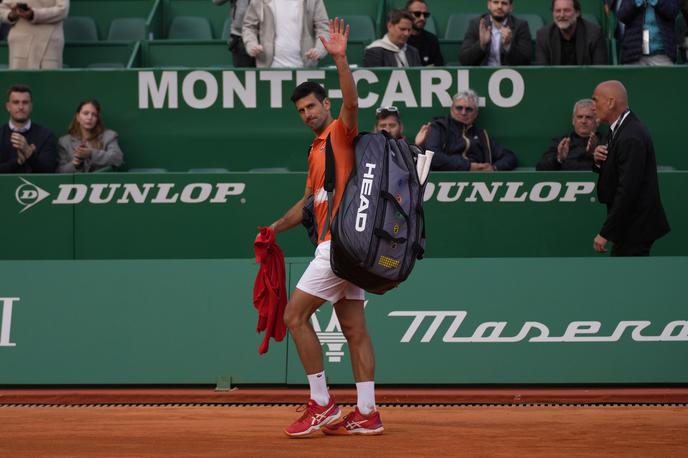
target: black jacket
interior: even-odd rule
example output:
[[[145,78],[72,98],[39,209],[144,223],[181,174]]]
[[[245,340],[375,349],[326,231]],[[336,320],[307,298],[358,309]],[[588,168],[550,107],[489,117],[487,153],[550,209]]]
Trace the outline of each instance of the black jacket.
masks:
[[[519,19],[511,15],[506,18],[506,25],[512,29],[512,40],[510,48],[507,53],[503,47],[501,50],[501,65],[506,66],[530,65],[532,57],[532,41],[529,26],[527,21]],[[484,49],[480,48],[479,29],[480,20],[484,15],[470,21],[469,25],[460,50],[459,59],[462,65],[477,66],[486,65],[490,50],[490,44]]]
[[[444,59],[441,53],[439,41],[435,35],[422,29],[417,35],[411,35],[408,41],[408,45],[415,47],[418,51],[421,59],[422,65],[426,66],[430,65],[439,66],[444,66]]]
[[[605,65],[609,63],[608,58],[606,40],[600,27],[579,17],[577,22],[575,36],[576,60],[577,65]],[[560,30],[554,23],[541,28],[537,33],[535,57],[535,65],[562,65],[561,47],[562,39]]]
[[[466,129],[465,125],[460,123],[449,116],[433,119],[424,148],[435,153],[432,161],[431,170],[444,171],[468,171],[472,162],[481,163],[491,163],[498,170],[513,170],[517,165],[517,160],[515,154],[493,141],[485,130],[472,126]]]
[[[367,48],[364,55],[363,64],[364,67],[398,67],[397,59],[394,52],[380,47]],[[420,55],[417,49],[412,46],[407,45],[405,53],[408,61],[409,67],[418,67],[422,66]]]
[[[642,36],[646,10],[645,6],[638,7],[633,0],[622,1],[618,11],[618,19],[625,25],[625,29],[620,54],[620,64],[637,62],[642,56]],[[657,22],[662,34],[665,54],[675,61],[676,59],[675,20],[679,10],[679,0],[658,0],[654,8]]]
[[[35,145],[36,149],[29,159],[22,165],[17,165],[17,151],[12,145],[10,139],[12,132],[7,122],[0,129],[0,173],[54,173],[58,163],[57,141],[53,133],[49,130],[37,124],[32,122],[31,127],[24,135],[29,143]]]
[[[593,164],[593,156],[586,150],[589,139],[581,137],[572,131],[569,135],[553,138],[551,143],[536,166],[536,170],[541,171],[589,171]],[[568,137],[571,139],[568,155],[564,161],[560,163],[557,159],[558,155],[558,146],[562,139]],[[597,132],[597,139],[601,135]]]
[[[670,228],[660,198],[655,153],[651,137],[642,122],[631,111],[609,142],[607,158],[600,167],[593,166],[593,171],[599,173],[597,189],[598,200],[607,205],[607,217],[598,234],[615,243],[635,243],[652,242],[669,232]]]

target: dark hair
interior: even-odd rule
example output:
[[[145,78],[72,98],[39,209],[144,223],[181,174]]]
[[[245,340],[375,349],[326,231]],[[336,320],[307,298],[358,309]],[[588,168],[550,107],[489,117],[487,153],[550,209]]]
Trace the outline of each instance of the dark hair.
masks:
[[[317,83],[311,81],[307,81],[298,85],[294,90],[291,96],[291,101],[295,104],[299,100],[312,94],[321,102],[328,96],[323,86]]]
[[[406,10],[393,9],[388,12],[387,18],[387,22],[395,25],[399,23],[402,19],[406,19],[414,23],[414,19],[412,15]]]
[[[573,4],[574,10],[580,13],[581,13],[581,5],[579,0],[572,0]],[[554,10],[554,7],[556,0],[552,0],[551,9]]]
[[[86,99],[79,103],[69,127],[68,133],[74,137],[79,138],[83,141],[90,140],[97,140],[95,146],[101,149],[102,145],[100,139],[105,129],[102,122],[100,103],[95,99]],[[82,138],[80,125],[77,118],[80,111],[86,104],[90,104],[95,107],[98,116],[97,121],[90,138]]]
[[[28,93],[31,99],[32,99],[32,92],[29,86],[21,84],[15,84],[10,87],[7,92],[7,99],[9,102],[10,95],[15,92],[20,93]]]
[[[408,10],[409,8],[412,4],[417,2],[422,3],[427,5],[427,4],[425,0],[408,0],[404,8],[404,10]]]

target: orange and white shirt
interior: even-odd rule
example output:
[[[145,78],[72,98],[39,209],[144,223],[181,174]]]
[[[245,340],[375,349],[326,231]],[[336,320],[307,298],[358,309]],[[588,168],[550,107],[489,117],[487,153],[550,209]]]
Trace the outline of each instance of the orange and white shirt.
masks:
[[[355,164],[355,158],[353,142],[358,132],[356,127],[350,129],[345,126],[342,120],[338,118],[331,123],[314,141],[309,154],[308,165],[307,188],[311,190],[314,197],[314,211],[319,237],[324,226],[327,218],[327,193],[324,189],[325,175],[325,165],[326,141],[328,134],[330,135],[335,165],[335,188],[333,194],[333,207],[330,215],[333,220],[337,210],[350,174]],[[318,243],[331,239],[329,228],[323,241],[319,238]]]

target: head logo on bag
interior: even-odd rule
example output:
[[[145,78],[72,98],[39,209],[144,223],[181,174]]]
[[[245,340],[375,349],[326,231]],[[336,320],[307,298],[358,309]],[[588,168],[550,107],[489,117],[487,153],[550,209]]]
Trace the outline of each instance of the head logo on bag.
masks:
[[[360,191],[360,200],[356,220],[356,231],[361,232],[365,231],[367,220],[367,213],[370,203],[368,197],[371,194],[374,177],[373,171],[377,164],[365,163],[366,172],[363,176],[362,185]]]

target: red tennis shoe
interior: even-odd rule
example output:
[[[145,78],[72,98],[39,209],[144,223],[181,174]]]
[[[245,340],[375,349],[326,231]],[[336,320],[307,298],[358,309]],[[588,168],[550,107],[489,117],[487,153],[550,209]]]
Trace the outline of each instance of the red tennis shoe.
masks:
[[[384,429],[383,425],[381,421],[379,412],[376,410],[367,415],[363,415],[356,406],[354,411],[345,416],[344,419],[338,422],[329,424],[323,427],[322,431],[328,435],[379,435],[383,433]]]
[[[330,395],[330,402],[325,406],[320,406],[312,399],[304,406],[300,407],[297,411],[305,410],[301,417],[284,430],[285,434],[290,437],[295,438],[308,436],[316,432],[326,425],[337,420],[341,417],[341,411],[334,401],[334,397]]]

